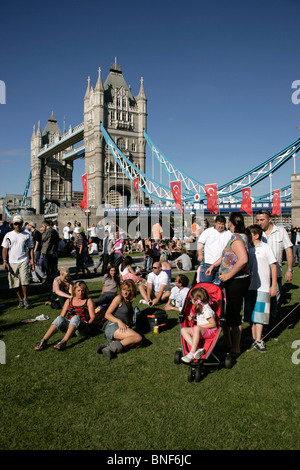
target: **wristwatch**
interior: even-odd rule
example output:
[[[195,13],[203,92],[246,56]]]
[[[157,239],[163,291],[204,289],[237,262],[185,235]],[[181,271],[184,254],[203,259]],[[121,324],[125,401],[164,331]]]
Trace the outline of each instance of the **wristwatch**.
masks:
[[[287,268],[287,271],[291,272],[292,273],[293,273],[293,269],[289,268]]]

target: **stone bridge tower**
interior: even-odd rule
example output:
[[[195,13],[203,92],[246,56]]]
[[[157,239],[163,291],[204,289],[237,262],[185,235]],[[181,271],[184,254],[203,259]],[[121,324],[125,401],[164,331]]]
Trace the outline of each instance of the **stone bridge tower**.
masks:
[[[89,78],[84,101],[84,132],[85,154],[85,171],[87,175],[88,187],[87,202],[89,208],[97,208],[100,204],[108,203],[116,207],[121,206],[128,206],[135,198],[135,192],[132,188],[132,184],[124,174],[114,159],[106,144],[105,140],[100,130],[101,121],[121,152],[145,173],[145,140],[143,136],[143,129],[147,130],[147,101],[144,90],[142,78],[139,93],[135,98],[132,94],[130,88],[126,83],[116,60],[111,68],[108,76],[103,84],[101,76],[101,69],[99,69],[97,82],[95,88],[91,86]]]
[[[57,154],[47,157],[47,159],[41,159],[37,156],[44,146],[53,144],[62,134],[58,125],[57,121],[53,114],[49,118],[45,128],[42,133],[39,122],[36,132],[34,128],[31,140],[31,205],[36,209],[36,213],[40,214],[44,212],[47,204],[51,203],[56,208],[66,205],[70,205],[72,200],[72,181],[73,161],[62,161],[63,152],[58,152]]]
[[[144,90],[142,78],[139,94],[135,98],[125,81],[120,68],[115,60],[104,84],[101,77],[101,69],[99,68],[97,82],[94,89],[91,85],[89,78],[84,100],[84,122],[76,127],[81,129],[80,139],[73,140],[71,127],[69,133],[71,137],[64,146],[63,142],[68,136],[68,132],[63,135],[53,114],[49,118],[43,133],[38,123],[38,128],[33,130],[31,141],[31,203],[37,214],[42,214],[51,202],[55,212],[60,207],[70,207],[76,205],[72,199],[72,184],[73,160],[67,156],[74,151],[73,145],[83,139],[84,143],[85,171],[87,175],[87,198],[88,208],[96,208],[100,205],[108,203],[115,207],[126,206],[135,201],[137,197],[131,183],[115,161],[107,146],[100,129],[100,123],[102,123],[116,144],[127,158],[145,173],[145,148],[146,144],[143,134],[143,129],[147,130],[147,101]]]

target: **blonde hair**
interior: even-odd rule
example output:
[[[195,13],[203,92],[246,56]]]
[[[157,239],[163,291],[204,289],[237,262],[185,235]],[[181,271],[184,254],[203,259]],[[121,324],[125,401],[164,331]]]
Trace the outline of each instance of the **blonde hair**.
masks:
[[[70,275],[69,269],[65,267],[61,267],[59,271],[60,271],[60,276],[64,279],[68,276]]]
[[[131,303],[137,294],[137,290],[136,285],[131,279],[126,279],[128,280],[123,281],[120,286],[120,291],[121,293],[122,289],[127,288],[129,289],[131,293],[130,297],[130,301]]]
[[[89,291],[87,286],[85,282],[81,281],[77,281],[72,287],[72,294],[73,298],[75,296],[75,292],[78,287],[83,287],[85,290],[84,298],[87,299],[89,295]]]
[[[194,289],[191,292],[191,297],[195,302],[195,312],[197,313],[201,313],[204,304],[208,304],[209,302],[209,295],[205,288],[199,287]]]

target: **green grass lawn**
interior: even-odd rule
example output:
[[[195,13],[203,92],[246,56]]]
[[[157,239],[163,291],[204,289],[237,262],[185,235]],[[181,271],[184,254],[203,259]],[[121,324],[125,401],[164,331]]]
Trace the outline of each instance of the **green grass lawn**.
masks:
[[[292,361],[292,356],[300,358],[292,347],[293,342],[300,339],[299,307],[283,321],[267,344],[267,352],[263,354],[254,349],[246,350],[239,356],[231,369],[217,368],[208,371],[200,383],[187,381],[188,366],[174,364],[174,355],[181,342],[177,312],[169,312],[170,328],[157,335],[147,332],[145,347],[122,354],[110,361],[95,352],[97,343],[105,341],[102,334],[90,338],[76,337],[70,340],[66,351],[60,352],[51,347],[41,352],[36,352],[33,347],[39,342],[50,323],[59,313],[44,305],[48,293],[44,285],[31,288],[30,296],[33,306],[31,310],[19,310],[15,298],[8,291],[2,292],[0,315],[0,338],[6,345],[6,364],[1,364],[0,375],[1,422],[0,449],[5,450],[125,450],[232,450],[299,449],[300,436],[299,425],[300,411],[299,402],[300,390],[299,379],[300,365]],[[293,282],[283,286],[283,297],[279,315],[284,318],[300,301],[299,285],[300,270],[296,267]],[[42,313],[50,316],[50,321],[23,324],[21,320],[35,317]],[[90,282],[89,286],[92,298],[98,298],[101,282]],[[63,335],[59,334],[49,341],[53,344]],[[138,305],[139,295],[133,304]],[[245,335],[249,327],[245,324]]]

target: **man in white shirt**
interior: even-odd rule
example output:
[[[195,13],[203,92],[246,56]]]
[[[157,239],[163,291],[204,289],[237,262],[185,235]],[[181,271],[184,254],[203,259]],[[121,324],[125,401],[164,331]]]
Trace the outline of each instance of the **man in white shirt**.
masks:
[[[71,227],[71,223],[69,221],[66,226],[63,229],[63,236],[66,243],[68,243],[70,241],[72,232],[70,228]]]
[[[262,229],[264,233],[262,239],[263,242],[268,243],[271,247],[277,261],[277,296],[271,298],[271,307],[269,329],[271,329],[274,324],[277,313],[278,300],[279,301],[282,282],[282,264],[283,252],[285,249],[287,261],[287,270],[285,274],[285,281],[288,282],[292,281],[293,273],[293,258],[292,243],[286,230],[282,227],[277,226],[272,223],[272,218],[270,212],[265,209],[261,209],[256,215],[256,222]]]
[[[153,263],[152,272],[148,275],[147,280],[147,285],[139,285],[139,289],[141,294],[143,298],[139,303],[145,303],[151,306],[154,306],[160,302],[163,303],[169,298],[170,294],[170,289],[169,278],[166,272],[162,271],[162,266],[160,262]]]
[[[19,308],[31,308],[27,297],[27,288],[31,280],[31,269],[34,269],[34,257],[33,253],[34,243],[30,234],[26,231],[22,231],[23,221],[22,217],[19,215],[13,216],[13,224],[14,230],[7,233],[4,238],[2,244],[3,268],[8,271],[9,289],[17,289],[16,293],[19,301]]]
[[[197,251],[198,263],[203,264],[200,275],[200,282],[213,282],[218,280],[219,267],[214,268],[210,276],[206,276],[205,272],[213,263],[221,257],[223,250],[232,236],[231,230],[226,230],[226,220],[224,216],[218,215],[215,220],[214,226],[204,230],[198,239]]]
[[[182,274],[176,277],[175,283],[175,287],[172,288],[170,296],[165,308],[166,311],[170,310],[174,310],[180,312],[181,312],[184,305],[185,299],[190,289],[188,277]]]

